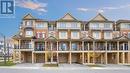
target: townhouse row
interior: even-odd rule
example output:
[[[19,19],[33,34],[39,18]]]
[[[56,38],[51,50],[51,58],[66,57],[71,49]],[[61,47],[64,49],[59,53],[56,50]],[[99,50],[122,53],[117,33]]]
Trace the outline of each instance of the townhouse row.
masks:
[[[129,41],[130,35],[130,20],[118,20],[117,22],[109,20],[101,14],[100,13],[95,17],[88,21],[81,21],[72,16],[69,12],[61,18],[55,21],[48,21],[41,19],[36,18],[34,17],[30,14],[25,15],[22,20],[18,33],[12,37],[15,41],[14,58],[14,62],[23,63],[67,63],[72,64],[70,63],[90,64],[130,64],[130,39]]]

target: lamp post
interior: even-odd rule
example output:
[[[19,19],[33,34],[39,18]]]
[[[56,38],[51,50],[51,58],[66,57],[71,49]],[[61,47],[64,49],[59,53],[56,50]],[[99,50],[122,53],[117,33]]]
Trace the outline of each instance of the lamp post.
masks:
[[[0,35],[3,37],[4,41],[4,64],[6,64],[6,39],[5,34],[4,36],[1,32]]]

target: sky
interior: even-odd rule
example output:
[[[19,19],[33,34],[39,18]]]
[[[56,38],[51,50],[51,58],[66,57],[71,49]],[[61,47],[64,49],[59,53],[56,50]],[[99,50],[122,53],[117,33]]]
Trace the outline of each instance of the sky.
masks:
[[[68,13],[72,14],[75,18],[79,20],[88,21],[93,18],[99,13],[102,13],[107,19],[111,20],[116,21],[120,19],[125,19],[130,20],[130,0],[15,0],[15,13],[13,18],[0,18],[0,33],[4,34],[7,37],[11,37],[16,34],[19,30],[19,27],[22,21],[22,19],[26,14],[31,13],[34,17],[43,19],[48,20],[57,20],[64,16],[67,12]]]

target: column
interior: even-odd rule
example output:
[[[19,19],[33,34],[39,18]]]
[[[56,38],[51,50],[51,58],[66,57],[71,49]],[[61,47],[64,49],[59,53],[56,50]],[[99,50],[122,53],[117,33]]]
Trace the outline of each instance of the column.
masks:
[[[95,63],[95,41],[93,41],[93,63]]]
[[[130,50],[130,41],[128,41],[128,50]]]
[[[59,64],[59,57],[58,56],[59,56],[57,51],[57,63]]]
[[[71,59],[71,55],[72,55],[70,51],[69,56],[69,64],[71,64],[72,63]]]
[[[90,43],[88,41],[88,52],[90,48]]]
[[[71,44],[71,40],[70,43],[70,51],[72,50],[71,47],[72,49]]]
[[[82,51],[84,51],[84,41],[82,41]]]
[[[34,63],[34,55],[32,51],[32,63]]]
[[[123,65],[125,62],[125,53],[123,51]]]
[[[47,49],[47,42],[45,40],[45,52]]]
[[[82,64],[84,64],[84,52],[82,52]]]
[[[31,42],[32,48],[33,50],[35,46],[34,47],[34,42],[31,38]]]
[[[47,50],[45,53],[45,63],[47,63]]]
[[[107,40],[105,43],[106,48],[105,46],[105,64],[107,64]]]
[[[53,47],[52,41],[51,44],[51,51]]]
[[[59,44],[57,40],[57,51],[59,51]]]
[[[89,51],[87,55],[88,63],[89,65],[90,62],[90,58]]]
[[[21,50],[20,52],[21,46],[21,40],[18,41],[19,47],[19,63],[21,63]]]
[[[119,52],[117,52],[117,64],[119,64]]]
[[[117,49],[119,53],[119,41],[117,41]]]

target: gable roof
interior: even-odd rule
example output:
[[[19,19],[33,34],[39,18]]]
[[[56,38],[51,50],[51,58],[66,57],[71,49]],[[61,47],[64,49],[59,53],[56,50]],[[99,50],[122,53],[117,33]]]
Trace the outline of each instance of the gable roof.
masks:
[[[69,13],[68,13],[66,14],[61,18],[57,21],[76,21],[78,20]]]
[[[101,13],[98,13],[97,16],[90,20],[91,21],[108,21],[107,17],[106,19],[105,16],[104,17]]]
[[[37,19],[34,17],[29,13],[27,14],[23,17],[23,20],[30,19]]]

